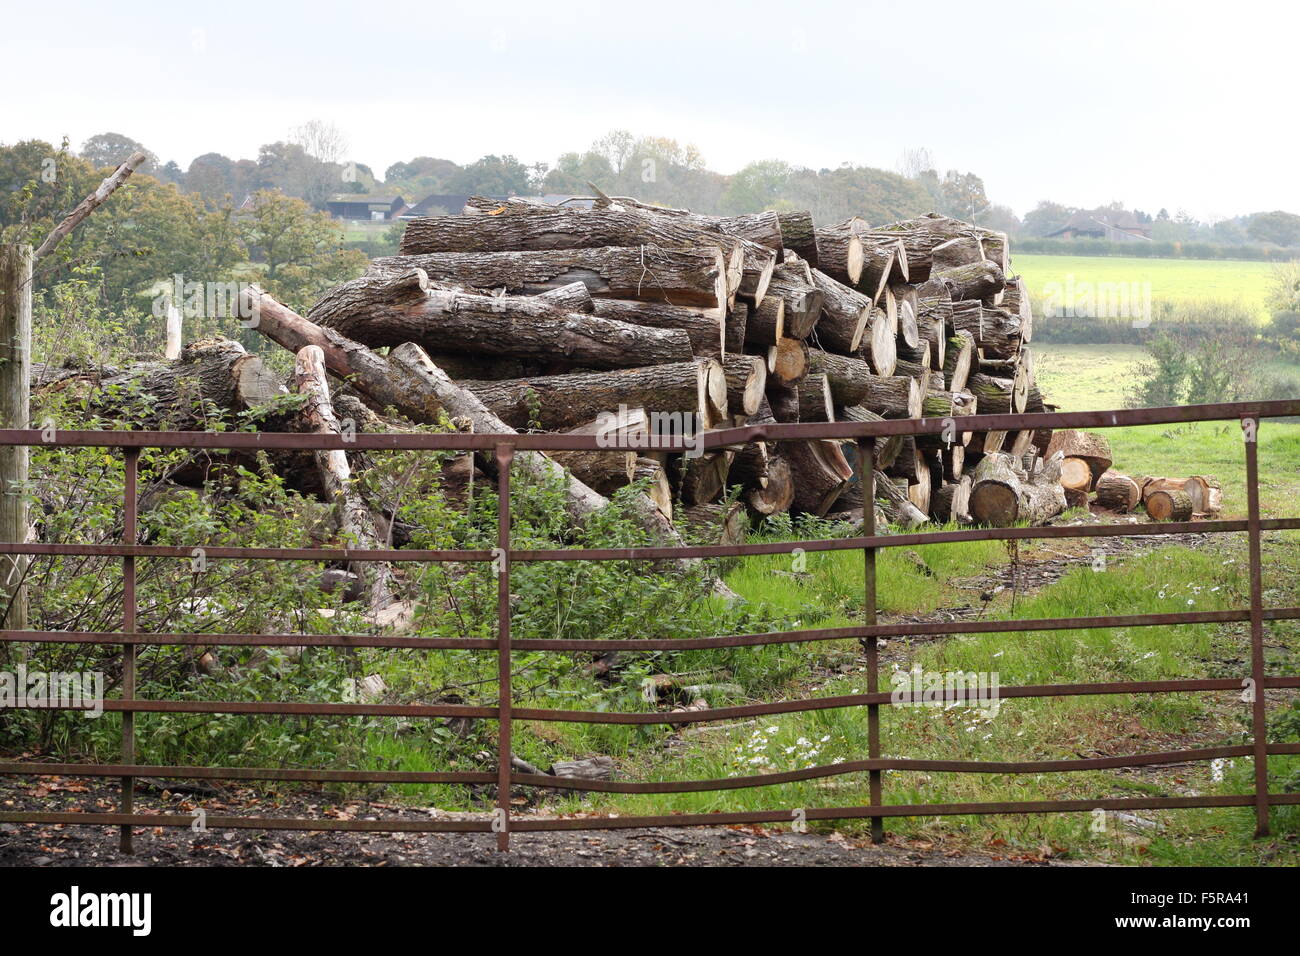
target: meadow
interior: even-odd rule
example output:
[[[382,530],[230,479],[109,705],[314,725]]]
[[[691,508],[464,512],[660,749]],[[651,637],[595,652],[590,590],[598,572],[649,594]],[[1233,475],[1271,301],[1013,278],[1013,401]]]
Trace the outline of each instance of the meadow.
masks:
[[[1151,299],[1175,302],[1191,302],[1213,300],[1236,302],[1251,309],[1263,322],[1267,317],[1265,301],[1274,266],[1268,263],[1254,261],[1161,259],[1094,256],[1068,256],[1017,254],[1013,252],[1012,271],[1026,279],[1032,296],[1037,300],[1042,298],[1051,283],[1064,285],[1072,279],[1074,283],[1113,284],[1150,283]]]

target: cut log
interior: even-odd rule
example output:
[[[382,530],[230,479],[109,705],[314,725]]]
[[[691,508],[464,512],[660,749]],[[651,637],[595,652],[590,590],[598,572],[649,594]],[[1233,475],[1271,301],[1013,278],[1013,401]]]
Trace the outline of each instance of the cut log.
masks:
[[[548,452],[550,457],[571,473],[574,477],[602,495],[610,497],[619,489],[629,484],[634,480],[637,457],[635,452],[615,450],[606,451],[578,450]]]
[[[888,377],[895,374],[898,357],[895,334],[884,311],[878,308],[874,308],[869,327],[869,338],[863,345],[862,352],[869,362],[875,374]]]
[[[1080,490],[1086,493],[1093,485],[1093,476],[1088,462],[1081,458],[1068,457],[1063,459],[1061,471],[1061,484],[1068,490]]]
[[[817,374],[823,375],[829,383],[829,389],[835,405],[861,405],[869,394],[872,380],[877,378],[866,361],[817,349],[809,349],[809,364],[810,378]],[[815,419],[832,422],[833,417]]]
[[[738,300],[726,316],[722,354],[738,354],[743,352],[749,312],[749,307],[747,303]]]
[[[727,502],[700,504],[683,508],[679,511],[680,519],[691,532],[691,536],[700,544],[730,546],[744,543],[749,524],[745,508],[740,502]]]
[[[855,220],[848,220],[834,225],[816,228],[817,261],[819,269],[836,280],[852,287],[857,287],[863,273],[864,259],[863,244],[856,234]]]
[[[767,481],[762,487],[750,488],[745,492],[745,500],[753,512],[762,518],[789,510],[793,502],[795,492],[793,475],[788,459],[777,453],[769,459],[767,470]]]
[[[782,385],[794,385],[807,374],[809,362],[809,348],[803,340],[787,337],[783,337],[777,344],[769,348],[767,366],[770,382]]]
[[[889,377],[873,376],[867,383],[867,393],[863,400],[858,403],[888,419],[911,418],[921,418],[922,393],[915,378],[903,375]]]
[[[815,327],[815,338],[822,348],[846,354],[856,353],[859,349],[872,314],[873,306],[869,298],[818,270],[811,270],[813,283],[821,295],[821,316]]]
[[[1137,483],[1131,477],[1108,469],[1096,482],[1096,502],[1098,506],[1118,513],[1128,513],[1135,509],[1141,500],[1141,493]]]
[[[929,519],[928,515],[917,508],[908,495],[906,487],[900,487],[900,482],[879,471],[875,471],[874,478],[877,502],[881,503],[882,509],[890,521],[906,529],[911,528],[927,523]]]
[[[632,478],[634,483],[643,483],[646,495],[668,522],[672,522],[674,514],[672,487],[662,462],[657,459],[645,456],[636,458]]]
[[[784,319],[785,301],[780,295],[768,294],[760,301],[750,307],[745,328],[744,344],[753,347],[766,347],[776,344],[784,336]]]
[[[428,350],[518,358],[571,368],[608,369],[687,361],[692,357],[691,341],[686,331],[650,328],[578,312],[564,312],[541,296],[487,296],[440,290],[402,296],[402,292],[419,286],[386,287],[422,275],[419,269],[393,276],[367,275],[337,287],[314,306],[309,319],[372,348],[415,342]],[[364,298],[374,292],[379,298]]]
[[[789,441],[781,443],[781,455],[789,462],[794,489],[792,509],[797,512],[814,514],[820,517],[827,514],[853,476],[853,471],[844,457],[839,442],[814,440],[810,441]]]
[[[766,294],[781,297],[784,302],[783,335],[798,339],[806,339],[819,321],[822,309],[822,296],[813,281],[811,268],[800,259],[779,265],[774,272]]]
[[[797,385],[784,385],[770,378],[766,394],[771,413],[778,423],[797,423],[800,419],[800,409]]]
[[[808,211],[777,212],[782,244],[785,250],[790,251],[808,262],[814,268],[819,267],[818,251],[814,223],[811,215]]]
[[[313,454],[326,498],[334,507],[345,549],[378,549],[380,545],[374,519],[362,496],[355,487],[347,454],[342,450],[316,450]],[[294,388],[305,400],[298,413],[306,430],[315,434],[342,435],[342,428],[331,401],[323,349],[309,344],[297,352],[294,369]],[[376,614],[395,600],[390,588],[391,568],[383,562],[360,561],[349,563],[348,569],[362,584],[365,600],[371,614]]]
[[[468,419],[477,433],[508,433],[513,430],[471,393],[452,382],[419,347],[412,344],[402,345],[385,358],[329,329],[312,324],[253,285],[241,291],[241,304],[254,329],[295,353],[308,344],[321,346],[327,368],[333,376],[343,379],[381,408],[392,407],[415,422],[435,424],[443,417]],[[579,525],[606,507],[608,500],[565,472],[557,463],[537,452],[519,452],[514,460],[523,472],[540,479],[562,481],[570,516]],[[680,544],[680,539],[663,514],[645,495],[633,500],[633,517],[656,538],[667,543]]]
[[[939,279],[949,286],[951,298],[954,302],[960,300],[982,300],[1001,292],[1005,286],[1006,278],[1001,268],[994,262],[982,260],[965,265],[947,269],[941,272],[932,272],[930,277]]]
[[[931,251],[931,275],[952,269],[985,261],[985,257],[982,243],[978,236],[959,236],[935,246]]]
[[[1059,483],[1059,464],[1054,468],[1045,467],[1032,477],[1028,476],[1018,460],[1007,454],[988,454],[976,465],[972,475],[972,489],[970,499],[970,513],[977,523],[1006,528],[1019,522],[1038,526],[1066,509],[1065,491]]]
[[[979,373],[969,376],[967,383],[967,390],[974,394],[978,402],[979,414],[1000,414],[1019,413],[1023,411],[1027,397],[1028,387],[1026,382],[1019,378],[1013,379],[997,378]]]
[[[1059,450],[1066,459],[1078,459],[1086,462],[1090,470],[1090,481],[1086,489],[1091,490],[1099,479],[1112,466],[1112,455],[1108,440],[1103,434],[1070,429],[1065,429],[1054,432],[1045,452],[1048,457]],[[1076,484],[1071,487],[1082,487]]]
[[[894,435],[876,439],[875,462],[877,469],[886,470],[893,465],[901,449],[904,435]],[[875,422],[885,420],[883,416],[862,406],[845,406],[837,411],[836,420],[856,422]]]
[[[727,355],[721,363],[726,385],[727,407],[731,414],[747,416],[757,414],[764,397],[767,379],[767,367],[763,359],[747,355]]]
[[[682,456],[679,496],[683,504],[690,506],[712,503],[722,498],[727,487],[729,471],[734,452],[725,448],[705,452],[695,456]]]
[[[461,283],[480,289],[503,289],[508,293],[536,294],[577,281],[585,283],[593,296],[655,301],[715,308],[719,320],[725,315],[733,292],[728,285],[728,261],[720,248],[668,248],[648,245],[640,246],[513,252],[469,253],[439,253],[377,258],[369,265],[369,274],[382,274],[418,268],[424,270],[432,281]]]
[[[799,421],[804,422],[829,422],[834,420],[834,401],[827,374],[810,374],[800,381],[796,387],[799,403]]]
[[[594,301],[586,285],[581,282],[572,282],[565,285],[540,293],[538,297],[565,311],[573,312],[594,313]]]
[[[726,404],[725,377],[715,359],[702,359],[694,361],[607,372],[576,373],[497,381],[470,380],[460,383],[505,423],[516,429],[535,427],[555,431],[574,427],[625,407],[643,407],[650,413],[677,413],[684,422],[712,427],[726,415],[718,409]],[[720,396],[716,385],[721,382]]]
[[[719,357],[721,344],[726,334],[724,326],[715,309],[696,306],[678,306],[665,303],[607,298],[595,298],[593,302],[592,314],[599,318],[648,328],[666,330],[679,330],[686,333],[695,357]]]
[[[971,476],[963,476],[956,481],[943,484],[932,494],[933,516],[936,521],[944,523],[960,523],[970,520],[969,503],[972,485]]]
[[[526,215],[444,216],[415,218],[407,222],[399,249],[400,255],[562,250],[605,247],[674,246],[697,246],[714,241],[729,255],[733,246],[717,231],[704,229],[688,219],[647,214],[639,210],[581,209],[554,207],[534,208]]]
[[[1171,521],[1176,522],[1189,521],[1193,514],[1193,505],[1191,496],[1184,490],[1170,489],[1154,490],[1145,495],[1145,505],[1148,515],[1155,521]]]
[[[974,338],[969,332],[959,332],[947,339],[943,367],[945,387],[952,391],[965,390],[971,370],[974,353]]]
[[[951,325],[954,332],[966,332],[971,335],[977,347],[981,344],[984,332],[983,305],[979,300],[952,300]]]

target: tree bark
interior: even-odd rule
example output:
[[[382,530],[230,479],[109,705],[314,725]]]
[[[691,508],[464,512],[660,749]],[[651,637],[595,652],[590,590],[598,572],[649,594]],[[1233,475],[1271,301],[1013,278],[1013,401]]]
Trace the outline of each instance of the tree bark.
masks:
[[[385,288],[386,276],[369,275],[337,287],[314,307],[308,319],[372,348],[415,342],[428,350],[543,361],[552,367],[606,369],[689,361],[693,356],[690,335],[679,329],[657,329],[576,312],[563,312],[541,296],[488,296],[437,290],[404,298],[401,291],[414,287]],[[406,281],[420,270],[411,270],[392,279]]]
[[[853,219],[830,226],[815,229],[818,268],[831,277],[851,287],[857,287],[862,277],[865,257],[862,242],[856,233]]]
[[[784,336],[784,315],[785,303],[783,298],[778,295],[770,294],[750,307],[745,328],[744,345],[751,347],[766,347],[776,344]]]
[[[620,406],[645,408],[650,413],[675,413],[691,415],[705,427],[712,427],[725,416],[725,380],[720,378],[723,395],[710,397],[710,375],[722,375],[715,360],[702,360],[605,372],[576,373],[499,381],[463,381],[460,385],[471,392],[504,422],[514,428],[538,427],[550,431],[565,430],[599,417],[602,412],[615,413]],[[724,408],[721,414],[716,411],[720,400]]]
[[[1192,498],[1185,490],[1165,489],[1155,491],[1145,495],[1145,506],[1148,514],[1153,521],[1163,522],[1168,521],[1178,522],[1190,520],[1194,512]]]
[[[488,253],[434,253],[373,259],[369,272],[376,275],[419,267],[434,281],[462,283],[477,289],[503,289],[508,293],[536,294],[581,280],[594,297],[633,299],[715,308],[720,322],[731,302],[727,257],[717,247],[673,248],[645,245],[641,246]]]
[[[969,377],[974,356],[974,340],[969,332],[959,332],[947,339],[943,365],[945,385],[951,391],[965,390]]]
[[[768,461],[766,483],[759,487],[750,487],[745,493],[745,501],[753,512],[762,517],[787,511],[792,505],[795,491],[793,475],[788,459],[779,454],[775,454]]]
[[[695,357],[719,357],[725,335],[724,320],[718,316],[715,309],[696,306],[674,306],[666,303],[608,298],[593,299],[592,314],[598,318],[658,330],[679,330],[687,334]]]
[[[933,516],[936,521],[943,523],[956,523],[970,520],[969,504],[972,485],[971,476],[963,476],[957,481],[946,483],[939,487],[932,496],[933,508]]]
[[[854,474],[842,452],[839,442],[811,440],[781,442],[781,455],[789,462],[794,489],[792,510],[823,516],[827,514]]]
[[[326,499],[333,504],[345,548],[376,549],[380,544],[373,517],[365,502],[354,486],[347,454],[342,450],[318,450],[313,453]],[[294,390],[306,399],[298,413],[307,431],[325,435],[342,435],[342,429],[331,401],[323,351],[319,346],[307,345],[297,352],[294,370]],[[394,601],[390,586],[391,568],[384,562],[358,561],[348,564],[348,570],[362,582],[367,605],[372,616]]]
[[[810,378],[820,373],[828,382],[834,405],[850,406],[862,404],[870,393],[872,381],[878,377],[872,374],[871,367],[866,361],[817,349],[809,349],[809,364]],[[816,420],[834,420],[829,418]]]
[[[1102,434],[1071,429],[1055,431],[1047,447],[1045,454],[1049,457],[1059,450],[1065,458],[1075,458],[1086,462],[1091,473],[1088,488],[1094,488],[1101,477],[1111,467],[1113,460],[1108,440]]]
[[[875,376],[867,382],[867,392],[863,400],[854,404],[860,404],[888,419],[921,417],[922,393],[915,379],[903,374],[890,377]]]
[[[804,422],[829,422],[834,420],[834,403],[830,386],[826,374],[810,374],[800,381],[796,387],[799,401],[799,421]]]
[[[1059,481],[1059,468],[1044,468],[1031,478],[1016,459],[1009,455],[996,453],[987,455],[976,466],[972,474],[971,513],[976,522],[1005,528],[1022,521],[1038,526],[1066,509],[1065,493]]]
[[[812,267],[817,268],[819,263],[815,228],[811,214],[806,211],[777,213],[783,248],[792,252],[809,263]]]
[[[822,348],[848,355],[858,352],[873,311],[872,302],[868,297],[841,283],[819,270],[811,270],[813,284],[821,295],[821,315],[815,326],[815,338]]]
[[[1137,483],[1131,477],[1108,469],[1098,480],[1096,486],[1096,502],[1098,506],[1121,514],[1131,512],[1140,503],[1141,493]]]

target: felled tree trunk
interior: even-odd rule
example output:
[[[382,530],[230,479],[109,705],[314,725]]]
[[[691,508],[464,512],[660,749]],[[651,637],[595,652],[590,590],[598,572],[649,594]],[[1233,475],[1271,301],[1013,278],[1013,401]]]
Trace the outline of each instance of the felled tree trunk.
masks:
[[[822,309],[820,317],[815,326],[815,335],[822,348],[846,354],[853,354],[859,350],[873,310],[872,302],[868,297],[818,270],[810,270],[814,286],[821,294]]]
[[[342,450],[318,450],[313,453],[326,497],[334,506],[346,548],[373,549],[380,547],[373,516],[361,496],[354,488],[347,454]],[[308,345],[297,352],[294,370],[294,388],[306,400],[298,413],[306,429],[317,434],[332,435],[343,434],[331,401],[323,350],[318,346]],[[368,607],[373,616],[394,600],[389,584],[392,568],[381,562],[352,562],[347,569],[362,581]]]
[[[922,393],[915,378],[904,375],[898,375],[890,377],[873,376],[866,384],[866,394],[860,404],[888,419],[909,418],[917,418],[921,417]]]
[[[828,382],[833,404],[849,406],[862,404],[871,392],[872,384],[878,377],[872,374],[872,369],[866,361],[817,349],[809,349],[809,371],[815,375],[822,374]],[[829,418],[817,420],[834,420]]]
[[[904,436],[894,435],[876,439],[875,460],[876,468],[881,470],[888,469],[895,461],[902,446]],[[837,420],[851,422],[875,422],[885,420],[883,416],[862,406],[858,405],[841,407],[837,413]]]
[[[396,276],[367,275],[337,287],[313,307],[307,318],[372,348],[415,342],[429,350],[516,358],[575,368],[607,369],[687,361],[693,356],[688,333],[675,329],[655,329],[581,313],[562,311],[544,296],[482,296],[442,290],[425,291],[415,283],[424,275],[416,268]],[[414,287],[416,294],[403,294]]]
[[[513,429],[487,409],[473,394],[455,384],[430,361],[422,349],[410,343],[399,347],[386,358],[330,329],[321,328],[293,312],[253,285],[241,291],[241,304],[259,332],[295,353],[308,344],[321,347],[328,370],[366,396],[380,408],[391,407],[418,423],[437,423],[442,415],[468,418],[477,433],[511,433]],[[563,483],[570,516],[579,525],[608,505],[608,500],[565,472],[558,464],[540,453],[523,451],[515,456],[518,467],[540,479],[557,479]],[[681,544],[680,538],[654,503],[644,496],[634,503],[633,513],[641,525],[665,543]]]
[[[498,417],[513,428],[538,427],[556,432],[598,418],[602,412],[615,413],[621,406],[646,408],[648,412],[675,413],[693,416],[693,421],[712,428],[721,418],[714,409],[726,405],[726,382],[715,360],[701,360],[606,372],[576,373],[500,381],[465,381],[460,384],[479,398]],[[716,376],[721,386],[721,395],[710,393],[710,375]]]
[[[722,251],[716,247],[674,248],[643,246],[512,252],[470,253],[436,253],[373,259],[369,271],[371,275],[420,268],[434,281],[461,283],[477,289],[504,289],[509,293],[537,294],[576,281],[584,282],[593,296],[654,301],[715,308],[720,319],[727,312],[733,291],[728,286],[728,262]]]
[[[679,330],[686,333],[695,357],[716,357],[720,355],[725,333],[724,322],[713,309],[707,307],[672,305],[668,303],[606,298],[593,299],[592,314],[599,318],[652,329]]]
[[[784,301],[783,335],[797,339],[806,339],[819,321],[822,309],[823,297],[813,281],[811,270],[805,262],[796,260],[782,264],[775,269],[766,294],[780,297]]]
[[[815,229],[818,268],[831,277],[851,287],[857,287],[863,273],[864,257],[862,242],[856,234],[853,220]]]
[[[640,211],[601,209],[581,210],[550,207],[531,211],[526,215],[443,216],[411,219],[406,225],[400,247],[400,254],[471,253],[577,249],[584,248],[653,246],[695,246],[715,242],[729,254],[732,246],[719,232],[704,230],[688,220],[667,216],[648,215]]]
[[[1010,455],[996,453],[987,455],[976,466],[972,474],[972,490],[970,498],[970,513],[977,523],[1006,528],[1021,521],[1038,526],[1066,509],[1065,491],[1060,484],[1059,459],[1056,466],[1046,466],[1032,477],[1027,474],[1019,462]]]
[[[898,353],[895,335],[883,310],[875,307],[869,326],[869,336],[863,344],[862,353],[869,361],[873,371],[876,375],[888,377],[896,373]]]
[[[233,423],[240,412],[252,410],[287,392],[279,378],[264,367],[260,359],[247,353],[237,342],[222,339],[197,342],[183,350],[178,361],[141,364],[99,379],[99,387],[89,396],[93,407],[105,415],[123,416],[137,428],[153,430],[207,430],[217,418]],[[39,368],[33,378],[39,389],[52,384]]]
[[[758,357],[746,355],[728,355],[721,362],[727,393],[727,409],[735,415],[751,416],[758,412],[764,397],[767,379],[767,364]]]
[[[744,345],[765,348],[777,343],[784,336],[784,299],[777,295],[770,294],[750,307],[745,329]]]
[[[777,215],[783,248],[794,253],[801,258],[809,262],[812,267],[817,268],[819,263],[815,229],[812,215],[808,211],[778,212]]]
[[[799,404],[799,421],[804,422],[829,422],[834,420],[834,404],[827,376],[823,374],[812,374],[805,377],[796,387]]]
[[[1019,378],[1012,379],[996,378],[980,373],[969,376],[966,389],[976,396],[978,404],[978,412],[982,414],[999,414],[1018,413],[1023,411],[1027,399],[1028,385]]]

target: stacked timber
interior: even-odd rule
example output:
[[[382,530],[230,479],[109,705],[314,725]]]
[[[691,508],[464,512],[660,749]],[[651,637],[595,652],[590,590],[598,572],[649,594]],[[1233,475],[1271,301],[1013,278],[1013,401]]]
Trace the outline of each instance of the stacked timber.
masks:
[[[952,420],[942,436],[879,439],[873,447],[878,502],[888,516],[912,525],[919,517],[968,522],[981,492],[977,466],[997,453],[1046,455],[1048,437],[1026,431],[978,436],[960,426],[969,415],[1043,408],[1033,371],[1029,299],[1010,269],[1006,235],[936,214],[875,227],[858,218],[819,226],[804,212],[712,217],[600,194],[586,207],[556,207],[532,200],[471,198],[461,215],[410,220],[397,255],[374,260],[364,275],[327,293],[305,319],[339,347],[402,352],[404,381],[420,380],[442,402],[456,388],[459,404],[508,429],[592,433],[606,420],[637,421],[640,431],[693,435],[733,426],[932,417]],[[654,514],[697,527],[712,515],[724,524],[710,540],[734,538],[738,513],[721,502],[739,500],[752,518],[788,510],[823,515],[860,505],[858,449],[851,443],[824,440],[752,442],[699,455],[620,452],[543,456],[598,497],[649,477]],[[1037,506],[1016,513],[1046,521],[1049,509]]]

